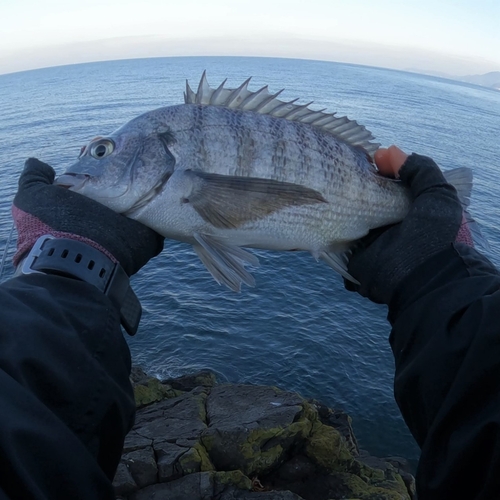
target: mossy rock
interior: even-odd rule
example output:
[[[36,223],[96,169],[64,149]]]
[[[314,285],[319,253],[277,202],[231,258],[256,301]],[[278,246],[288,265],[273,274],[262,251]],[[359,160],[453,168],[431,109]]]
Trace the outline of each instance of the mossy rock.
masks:
[[[313,425],[311,434],[307,440],[305,448],[306,455],[314,462],[321,467],[329,471],[346,471],[354,459],[347,446],[341,434],[337,430],[316,420]]]
[[[341,481],[340,492],[347,498],[358,498],[362,500],[396,500],[409,499],[408,491],[401,476],[395,472],[394,468],[389,465],[385,471],[369,467],[353,457],[344,438],[337,430],[318,421],[314,425],[312,431],[305,448],[306,455],[316,464],[327,471],[337,479]]]
[[[179,458],[179,464],[183,475],[190,474],[198,472],[213,471],[214,467],[204,447],[199,443],[197,443]]]
[[[168,385],[162,384],[157,378],[149,378],[148,380],[134,385],[134,396],[137,408],[141,408],[152,403],[167,399],[176,397],[182,394],[182,392],[174,389]]]
[[[369,484],[355,474],[337,472],[332,474],[332,479],[335,479],[337,495],[342,495],[337,498],[344,498],[362,500],[410,500],[407,490],[403,491],[395,490],[376,485]]]
[[[183,391],[183,392],[190,391],[199,386],[206,387],[214,387],[217,383],[216,374],[210,370],[202,370],[196,373],[184,375],[177,378],[162,380],[162,383],[170,385],[173,389]]]
[[[202,443],[210,456],[215,456],[216,460],[219,454],[225,450],[229,453],[231,447],[232,467],[225,464],[224,468],[240,469],[243,473],[251,475],[264,474],[280,465],[291,446],[305,439],[309,434],[313,424],[307,418],[303,418],[287,426],[267,429],[256,429],[244,431],[238,434],[239,442],[237,447],[234,446],[235,433],[219,433],[201,436]]]
[[[239,470],[231,471],[214,472],[214,480],[217,485],[230,485],[240,490],[245,490],[250,491],[252,488],[252,481]]]

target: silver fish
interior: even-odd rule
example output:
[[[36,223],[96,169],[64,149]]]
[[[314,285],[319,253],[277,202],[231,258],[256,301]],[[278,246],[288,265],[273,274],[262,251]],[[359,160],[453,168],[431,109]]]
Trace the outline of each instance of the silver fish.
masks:
[[[329,113],[310,109],[310,104],[296,104],[297,99],[286,103],[278,99],[279,92],[272,95],[266,86],[254,92],[248,89],[249,79],[236,89],[225,88],[225,81],[216,89],[210,87],[204,73],[195,93],[186,81],[185,103],[148,112],[132,120],[108,136],[95,138],[82,150],[78,160],[57,182],[143,223],[166,237],[189,243],[218,283],[239,292],[242,282],[254,287],[255,281],[244,265],[258,265],[258,259],[242,247],[282,250],[300,250],[310,252],[316,260],[321,259],[346,278],[355,281],[347,272],[347,256],[352,243],[367,234],[371,229],[398,222],[408,213],[410,203],[407,191],[398,182],[379,175],[371,157],[379,145],[372,142],[372,134],[355,121]],[[454,181],[467,199],[471,188],[471,174],[468,168],[452,170]]]

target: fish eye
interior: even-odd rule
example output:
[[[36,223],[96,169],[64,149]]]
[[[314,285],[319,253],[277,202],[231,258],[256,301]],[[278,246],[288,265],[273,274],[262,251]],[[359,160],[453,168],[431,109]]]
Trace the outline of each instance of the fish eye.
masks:
[[[89,152],[92,157],[96,159],[101,159],[109,155],[114,151],[115,145],[113,141],[109,139],[101,139],[91,144],[89,148]]]

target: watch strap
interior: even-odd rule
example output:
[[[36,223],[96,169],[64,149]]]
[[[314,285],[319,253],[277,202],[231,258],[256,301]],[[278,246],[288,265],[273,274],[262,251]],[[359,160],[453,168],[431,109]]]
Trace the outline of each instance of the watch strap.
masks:
[[[56,238],[51,235],[44,235],[38,239],[20,266],[21,274],[41,273],[46,274],[54,274],[78,279],[96,286],[102,292],[107,295],[120,314],[121,324],[129,335],[134,335],[137,331],[142,311],[141,305],[130,285],[129,277],[119,263],[114,262],[103,253],[85,243],[76,240],[64,238]]]

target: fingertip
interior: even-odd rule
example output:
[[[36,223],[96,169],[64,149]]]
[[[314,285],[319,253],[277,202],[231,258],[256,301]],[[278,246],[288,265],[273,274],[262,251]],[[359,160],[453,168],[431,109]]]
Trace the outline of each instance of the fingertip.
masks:
[[[386,148],[379,148],[376,152],[375,150],[374,157],[375,161],[377,164],[377,166],[379,162],[384,162],[384,161],[388,154],[388,149]]]
[[[392,175],[392,170],[390,166],[390,156],[388,148],[380,148],[375,152],[374,157],[375,162],[379,170],[382,175]]]
[[[379,170],[382,175],[397,177],[400,169],[405,162],[408,156],[406,153],[396,146],[393,145],[388,148],[381,148],[375,152],[374,157],[375,162]]]
[[[396,146],[394,144],[388,148],[389,164],[391,172],[394,176],[398,176],[399,171],[405,162],[408,156],[405,152]]]

